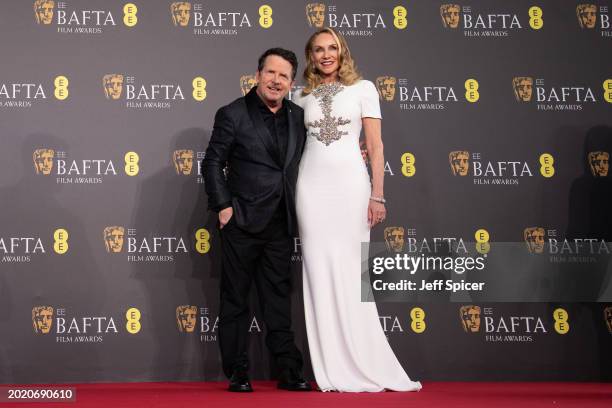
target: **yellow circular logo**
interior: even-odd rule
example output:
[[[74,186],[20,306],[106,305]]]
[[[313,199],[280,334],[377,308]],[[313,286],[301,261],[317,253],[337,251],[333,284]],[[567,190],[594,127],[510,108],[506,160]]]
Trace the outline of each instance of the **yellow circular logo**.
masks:
[[[490,245],[489,241],[490,237],[488,231],[485,229],[480,229],[475,232],[475,240],[476,242],[475,247],[477,251],[482,254],[487,254],[490,250]]]
[[[416,307],[411,309],[410,313],[411,321],[411,329],[416,333],[423,333],[426,329],[425,316],[425,312],[421,307]]]
[[[207,95],[206,88],[207,84],[206,80],[202,77],[197,77],[193,79],[192,84],[193,88],[193,92],[192,94],[194,99],[199,102],[204,100],[205,99]]]
[[[405,29],[407,26],[407,11],[405,7],[401,6],[396,6],[393,10],[394,22],[394,26],[398,29]]]
[[[68,86],[70,82],[66,76],[60,75],[55,78],[54,83],[54,95],[56,99],[60,100],[64,100],[68,98],[69,94]]]
[[[568,321],[569,316],[566,310],[562,308],[558,308],[553,311],[553,317],[555,321],[554,327],[556,332],[560,334],[565,334],[569,332],[570,328]]]
[[[124,24],[128,27],[132,27],[136,25],[138,21],[137,13],[138,9],[136,5],[132,3],[126,3],[123,8],[124,15],[123,20]]]
[[[539,161],[541,165],[540,170],[541,175],[547,178],[553,177],[555,172],[554,163],[554,158],[550,153],[545,153],[540,155]]]
[[[138,308],[132,307],[126,311],[126,329],[129,333],[134,334],[138,333],[141,329],[141,325],[140,321],[141,317],[141,313]]]
[[[477,80],[475,79],[467,79],[464,86],[466,90],[465,95],[466,100],[472,103],[477,102],[479,99],[479,94],[478,90],[479,88],[479,84]]]
[[[606,79],[603,84],[604,92],[604,98],[608,103],[612,103],[612,79]]]
[[[55,230],[53,235],[54,243],[53,247],[55,252],[59,254],[65,254],[68,250],[69,247],[68,242],[69,235],[67,229],[60,228]]]
[[[405,152],[401,157],[402,169],[401,167],[402,174],[406,177],[410,177],[414,176],[416,171],[415,162],[415,157],[412,153],[408,152]]]
[[[139,155],[135,152],[127,152],[124,157],[125,165],[125,173],[129,176],[136,176],[139,172]]]
[[[259,22],[260,26],[266,29],[271,27],[273,23],[272,14],[273,13],[272,8],[268,5],[263,5],[259,7],[259,17],[260,15]]]
[[[531,28],[535,30],[538,30],[542,28],[544,23],[542,17],[543,13],[541,8],[537,6],[533,6],[529,8],[528,14],[530,18],[529,23]]]
[[[202,228],[196,231],[195,236],[196,239],[195,248],[198,253],[203,254],[207,253],[210,249],[210,233],[206,229]]]

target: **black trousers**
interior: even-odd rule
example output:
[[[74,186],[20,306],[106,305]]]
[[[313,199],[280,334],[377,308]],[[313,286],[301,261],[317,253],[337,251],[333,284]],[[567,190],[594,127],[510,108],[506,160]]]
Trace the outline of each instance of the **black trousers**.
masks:
[[[256,234],[249,233],[236,226],[233,217],[220,231],[222,250],[222,268],[220,290],[219,338],[224,373],[230,377],[235,370],[248,370],[248,360],[247,351],[250,321],[249,304],[249,294],[252,282],[256,284],[261,309],[266,329],[266,344],[273,355],[280,369],[301,369],[303,364],[301,353],[295,345],[294,334],[291,328],[291,293],[292,281],[290,271],[290,259],[292,248],[292,238],[288,233],[285,212],[278,211],[264,231]]]

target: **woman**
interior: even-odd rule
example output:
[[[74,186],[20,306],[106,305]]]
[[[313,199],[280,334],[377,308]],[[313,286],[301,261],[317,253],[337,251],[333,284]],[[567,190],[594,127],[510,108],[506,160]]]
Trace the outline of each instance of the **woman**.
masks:
[[[394,355],[381,328],[375,302],[361,302],[361,243],[370,240],[370,228],[384,220],[385,212],[383,188],[384,165],[380,109],[377,90],[370,81],[362,80],[356,70],[345,40],[332,29],[324,28],[310,37],[305,49],[307,66],[304,72],[306,87],[296,95],[295,101],[304,108],[308,135],[301,161],[297,185],[297,214],[302,244],[305,316],[312,365],[319,388],[324,391],[377,392],[387,389],[401,391],[420,390],[421,384],[410,380]],[[359,144],[359,138],[363,127],[372,173],[371,185]]]

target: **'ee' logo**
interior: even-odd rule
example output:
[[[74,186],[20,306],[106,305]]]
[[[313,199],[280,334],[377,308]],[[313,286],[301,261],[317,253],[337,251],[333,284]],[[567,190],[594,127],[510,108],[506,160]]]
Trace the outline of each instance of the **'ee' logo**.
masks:
[[[473,79],[469,79],[465,81],[465,87],[466,91],[465,96],[466,100],[473,103],[478,101],[479,99],[479,94],[478,90],[479,88],[479,84],[477,80]]]
[[[128,309],[126,313],[126,329],[129,333],[134,334],[138,333],[141,329],[141,322],[140,324],[141,313],[138,308],[131,307],[133,308]]]
[[[565,334],[569,332],[570,328],[568,321],[568,314],[566,310],[562,308],[556,308],[553,313],[553,317],[555,321],[554,326],[556,332],[560,334]]]
[[[195,248],[198,253],[203,254],[207,253],[210,249],[210,233],[206,229],[202,228],[196,231],[195,235],[196,241]]]
[[[272,8],[268,5],[262,5],[259,9],[259,16],[260,14],[259,22],[260,26],[266,29],[271,27],[273,23],[272,14],[273,13]]]
[[[128,27],[132,27],[136,25],[138,21],[137,12],[138,10],[136,5],[132,3],[128,3],[124,5],[123,9],[124,15],[123,20],[124,24]]]
[[[69,244],[68,246],[68,241],[69,235],[67,229],[60,228],[55,230],[53,235],[54,243],[53,247],[55,252],[59,254],[65,254],[68,250]]]
[[[421,307],[416,307],[411,310],[410,314],[411,320],[411,326],[412,330],[416,333],[423,333],[426,329],[425,316],[425,312]]]

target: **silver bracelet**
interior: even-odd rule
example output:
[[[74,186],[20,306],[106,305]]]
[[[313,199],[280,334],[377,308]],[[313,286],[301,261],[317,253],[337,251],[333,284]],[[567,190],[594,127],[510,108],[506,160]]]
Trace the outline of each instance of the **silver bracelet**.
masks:
[[[381,203],[386,203],[386,201],[384,197],[376,197],[372,196],[371,195],[370,200],[375,201]]]

